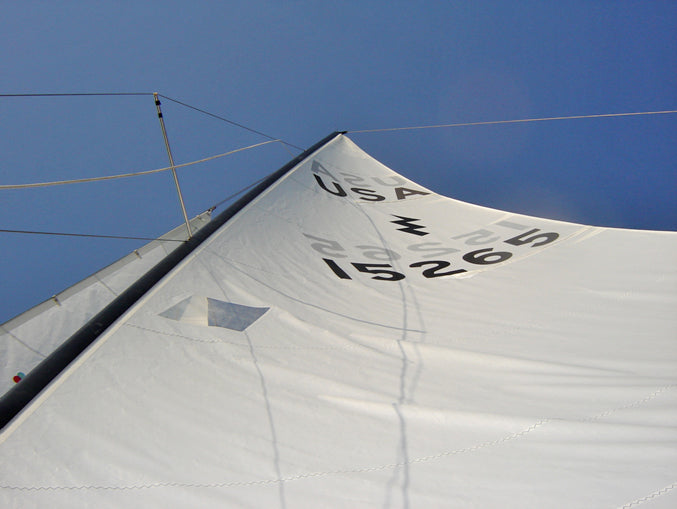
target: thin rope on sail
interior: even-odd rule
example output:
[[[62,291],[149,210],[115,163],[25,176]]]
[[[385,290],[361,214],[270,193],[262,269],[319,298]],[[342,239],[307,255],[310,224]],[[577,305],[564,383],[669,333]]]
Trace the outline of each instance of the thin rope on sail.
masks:
[[[157,169],[137,172],[105,176],[85,178],[36,183],[20,184],[12,184],[0,185],[0,190],[19,189],[45,187],[70,184],[82,183],[109,180],[132,177],[147,175],[171,170],[172,167],[165,167]],[[280,140],[270,140],[264,142],[236,149],[225,153],[219,154],[198,160],[173,166],[173,168],[180,168],[189,166],[223,157],[239,152],[259,147],[268,144],[282,141]]]
[[[0,229],[0,233],[31,234],[58,236],[84,237],[99,238],[133,240],[161,241],[164,242],[179,242],[184,243],[187,241],[185,240],[161,238],[147,237],[125,236],[108,235],[90,234],[59,232],[31,231],[25,230]]]
[[[181,105],[199,112],[241,128],[251,132],[273,140],[279,141],[285,145],[290,146],[298,150],[304,151],[304,149],[280,139],[276,138],[257,130],[248,127],[241,124],[199,108],[161,94],[157,94],[163,98]]]
[[[665,110],[661,111],[653,111],[603,114],[583,115],[535,118],[506,120],[470,122],[446,124],[415,126],[386,128],[376,129],[352,130],[346,131],[349,133],[367,133],[391,131],[396,131],[426,129],[453,127],[504,124],[562,120],[581,119],[611,117],[617,117],[647,115],[670,114],[677,113],[677,110]]]

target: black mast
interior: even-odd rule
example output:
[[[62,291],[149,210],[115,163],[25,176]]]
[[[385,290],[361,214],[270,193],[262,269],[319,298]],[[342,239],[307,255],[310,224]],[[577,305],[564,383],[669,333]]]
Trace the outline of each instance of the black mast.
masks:
[[[333,132],[293,159],[269,176],[236,202],[214,218],[199,230],[187,241],[169,254],[92,318],[5,394],[0,399],[0,430],[12,420],[36,396],[111,325],[178,264],[231,218],[265,190],[314,152],[344,132]]]

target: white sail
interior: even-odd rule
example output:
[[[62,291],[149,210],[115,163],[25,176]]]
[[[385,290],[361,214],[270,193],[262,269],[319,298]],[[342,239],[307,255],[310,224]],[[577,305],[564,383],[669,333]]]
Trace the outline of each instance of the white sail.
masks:
[[[187,238],[186,225],[181,225],[79,282],[38,305],[0,325],[0,358],[4,360],[0,365],[0,395],[5,393],[90,319],[130,285],[177,247]],[[209,221],[211,213],[205,212],[191,219],[191,228],[197,230]]]
[[[402,177],[364,153],[346,137],[338,135],[253,200],[199,246],[112,325],[0,433],[0,506],[5,507],[622,507],[649,501],[652,507],[676,506],[677,456],[677,234],[592,227],[513,214],[447,199]]]

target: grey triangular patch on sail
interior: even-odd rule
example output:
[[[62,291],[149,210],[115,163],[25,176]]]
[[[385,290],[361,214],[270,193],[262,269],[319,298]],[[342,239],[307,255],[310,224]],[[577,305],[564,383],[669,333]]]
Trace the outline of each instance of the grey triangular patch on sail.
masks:
[[[187,298],[175,305],[158,314],[163,317],[178,321],[180,321],[190,301],[190,298]]]
[[[197,296],[191,296],[158,314],[162,317],[186,323],[198,325],[205,325],[225,328],[238,331],[243,331],[252,324],[267,311],[268,307],[261,308],[248,306]]]
[[[260,308],[236,304],[208,298],[208,325],[220,327],[238,331],[243,331],[257,320],[269,309],[268,307]]]

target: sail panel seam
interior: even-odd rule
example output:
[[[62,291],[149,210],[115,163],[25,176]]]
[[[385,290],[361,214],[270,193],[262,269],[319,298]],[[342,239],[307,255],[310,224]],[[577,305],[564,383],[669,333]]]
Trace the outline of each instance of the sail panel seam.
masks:
[[[26,486],[0,485],[0,489],[7,489],[24,491],[77,490],[135,490],[168,487],[209,488],[220,488],[261,485],[269,485],[308,478],[371,472],[396,468],[404,465],[400,462],[355,469],[313,472],[277,479],[271,479],[202,484],[171,482],[162,482],[143,485],[117,486],[98,486],[92,485],[70,486]],[[421,463],[435,460],[454,455],[477,451],[517,440],[546,425],[555,422],[560,422],[562,418],[553,417],[540,419],[522,430],[509,434],[497,439],[462,448],[408,460],[408,464]],[[659,388],[647,396],[626,405],[609,410],[602,411],[592,416],[581,419],[577,422],[599,425],[598,419],[618,411],[643,405],[665,391],[674,388],[674,383]],[[677,482],[642,498],[627,504],[622,508],[630,507],[666,493],[674,488]]]

